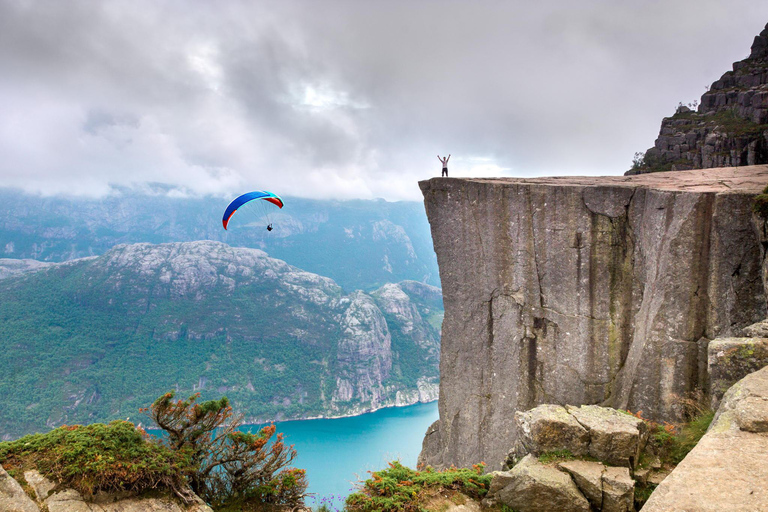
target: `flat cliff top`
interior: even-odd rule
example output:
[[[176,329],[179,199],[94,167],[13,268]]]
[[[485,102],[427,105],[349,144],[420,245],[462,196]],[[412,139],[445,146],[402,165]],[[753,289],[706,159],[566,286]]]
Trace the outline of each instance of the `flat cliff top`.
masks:
[[[521,184],[571,186],[614,186],[638,187],[663,190],[701,192],[759,194],[768,184],[768,165],[749,166],[716,168],[682,171],[660,172],[628,176],[578,176],[519,178],[434,178],[419,182],[421,189],[425,192],[432,188],[439,188],[442,181],[462,181],[506,185]]]

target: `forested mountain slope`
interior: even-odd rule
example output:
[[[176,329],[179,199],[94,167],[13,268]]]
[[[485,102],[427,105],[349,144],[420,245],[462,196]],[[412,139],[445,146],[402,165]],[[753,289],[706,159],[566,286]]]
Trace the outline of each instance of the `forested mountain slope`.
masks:
[[[0,280],[0,395],[0,439],[68,423],[84,423],[128,417],[141,422],[137,411],[165,391],[175,387],[182,395],[200,391],[206,399],[226,394],[252,421],[352,414],[384,406],[436,399],[442,298],[438,288],[412,281],[385,285],[370,293],[345,291],[331,279],[296,268],[257,249],[235,248],[219,242],[202,241],[186,243],[120,245],[98,257],[56,264]]]

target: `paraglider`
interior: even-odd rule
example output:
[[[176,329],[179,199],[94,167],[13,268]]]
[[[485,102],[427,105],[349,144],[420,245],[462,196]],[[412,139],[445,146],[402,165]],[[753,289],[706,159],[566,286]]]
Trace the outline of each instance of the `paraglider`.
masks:
[[[229,204],[224,213],[222,220],[223,226],[226,231],[229,221],[237,210],[242,206],[253,201],[265,201],[273,204],[281,208],[283,207],[283,202],[281,198],[272,192],[264,191],[254,191],[242,195],[236,198]],[[273,228],[270,221],[266,229],[271,232]]]

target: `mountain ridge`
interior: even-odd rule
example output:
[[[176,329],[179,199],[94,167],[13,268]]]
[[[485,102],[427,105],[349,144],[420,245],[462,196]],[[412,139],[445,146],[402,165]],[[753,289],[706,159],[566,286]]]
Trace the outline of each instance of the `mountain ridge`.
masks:
[[[17,399],[0,403],[0,436],[16,435],[31,428],[53,427],[63,423],[126,418],[172,387],[183,393],[202,392],[205,399],[227,394],[252,424],[270,420],[353,415],[391,405],[400,405],[436,399],[440,330],[426,319],[442,313],[440,290],[416,281],[386,285],[370,295],[358,290],[348,294],[331,279],[299,269],[256,249],[231,247],[220,242],[199,241],[162,244],[122,244],[97,257],[44,266],[37,270],[0,280],[0,335],[8,344],[0,359],[6,377],[0,378],[0,392]]]

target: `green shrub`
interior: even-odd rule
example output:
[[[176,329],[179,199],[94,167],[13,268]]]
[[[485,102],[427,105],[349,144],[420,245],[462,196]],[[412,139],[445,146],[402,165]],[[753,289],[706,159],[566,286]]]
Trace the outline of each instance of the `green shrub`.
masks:
[[[420,502],[428,492],[440,489],[456,491],[475,499],[480,499],[487,494],[492,476],[488,474],[483,474],[484,464],[475,465],[472,469],[464,468],[436,471],[429,467],[422,471],[414,470],[396,462],[389,462],[389,468],[372,473],[371,478],[365,481],[361,489],[347,498],[346,503],[348,512],[421,512],[422,508]]]
[[[36,469],[47,478],[77,490],[85,496],[90,498],[96,491],[127,491],[140,492],[151,488],[166,487],[177,491],[186,487],[185,476],[191,469],[190,460],[186,452],[175,452],[152,441],[146,433],[125,421],[116,421],[106,424],[63,426],[44,434],[28,435],[15,441],[0,443],[0,462],[8,470]]]
[[[753,205],[753,210],[756,214],[765,219],[768,219],[768,186],[761,193],[754,198]]]
[[[237,430],[243,419],[242,415],[235,416],[227,398],[202,402],[198,402],[200,395],[196,394],[185,400],[178,400],[172,391],[157,399],[149,409],[144,410],[153,421],[169,435],[162,442],[174,451],[189,454],[193,467],[189,475],[190,487],[203,499],[217,510],[256,510],[266,503],[293,507],[302,506],[307,487],[305,470],[288,467],[297,454],[292,445],[284,445],[282,434],[276,434],[275,425],[264,427],[254,434]]]

